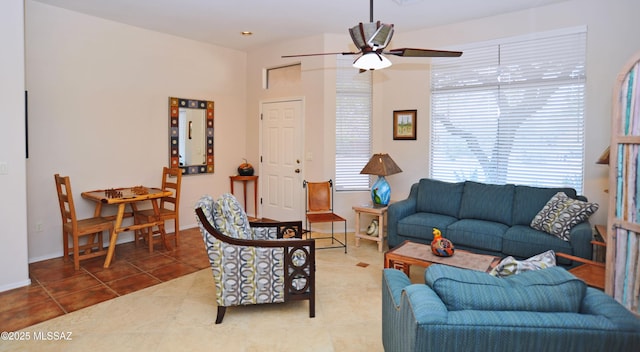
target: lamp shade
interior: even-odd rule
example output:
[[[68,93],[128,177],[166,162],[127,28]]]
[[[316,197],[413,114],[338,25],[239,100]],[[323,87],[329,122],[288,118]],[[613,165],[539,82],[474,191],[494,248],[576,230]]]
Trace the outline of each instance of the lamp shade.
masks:
[[[391,191],[389,183],[386,181],[385,176],[403,172],[388,154],[374,154],[365,166],[360,173],[363,174],[378,175],[379,177],[373,185],[371,191],[372,202],[375,207],[384,207],[388,205],[390,201],[390,193]]]
[[[386,68],[392,65],[391,61],[385,57],[375,52],[370,52],[364,54],[355,60],[353,64],[353,67],[363,70],[373,70]]]
[[[365,166],[361,171],[360,174],[366,174],[382,176],[386,176],[391,175],[402,172],[400,168],[387,153],[379,153],[373,155]]]

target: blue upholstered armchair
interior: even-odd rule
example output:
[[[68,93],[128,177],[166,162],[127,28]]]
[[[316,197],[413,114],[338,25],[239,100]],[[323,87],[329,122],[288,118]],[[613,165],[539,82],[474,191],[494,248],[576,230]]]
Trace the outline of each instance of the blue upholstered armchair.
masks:
[[[227,307],[232,306],[271,303],[281,303],[293,300],[309,300],[309,317],[315,317],[315,244],[313,239],[301,240],[302,222],[249,222],[246,214],[234,196],[228,193],[215,200],[209,196],[203,196],[196,205],[196,214],[212,268],[216,289],[216,299],[218,308],[216,324],[221,324]]]

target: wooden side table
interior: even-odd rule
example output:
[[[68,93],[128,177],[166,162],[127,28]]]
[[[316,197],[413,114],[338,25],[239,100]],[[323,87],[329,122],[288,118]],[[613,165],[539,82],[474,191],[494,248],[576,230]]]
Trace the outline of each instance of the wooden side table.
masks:
[[[600,262],[606,262],[606,246],[600,245],[594,245],[594,254],[593,256],[595,261]],[[606,225],[596,224],[595,227],[596,232],[596,236],[595,241],[599,241],[602,240],[602,243],[606,244],[607,240],[607,230]]]
[[[243,192],[245,212],[247,211],[247,182],[254,182],[254,204],[255,216],[257,217],[258,211],[257,213],[258,193],[258,176],[244,176],[236,175],[234,176],[230,176],[230,185],[231,193],[234,194],[234,182],[243,182]]]
[[[355,223],[355,243],[356,247],[359,247],[359,239],[365,239],[370,240],[378,242],[378,248],[379,252],[382,252],[384,241],[386,234],[384,230],[385,228],[385,224],[384,220],[388,206],[384,207],[375,207],[371,204],[366,204],[351,207],[356,212]],[[370,236],[366,233],[362,233],[360,229],[360,215],[363,213],[372,215],[378,217],[378,236]]]

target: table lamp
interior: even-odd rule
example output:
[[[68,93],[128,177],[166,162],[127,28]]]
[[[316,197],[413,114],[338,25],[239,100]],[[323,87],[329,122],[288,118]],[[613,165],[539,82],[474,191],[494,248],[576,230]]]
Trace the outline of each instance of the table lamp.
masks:
[[[366,174],[379,176],[375,183],[373,185],[371,191],[372,200],[374,207],[384,207],[388,205],[390,201],[390,193],[391,191],[390,186],[385,177],[386,176],[402,172],[402,171],[389,155],[385,153],[377,153],[379,154],[374,154],[359,174]]]

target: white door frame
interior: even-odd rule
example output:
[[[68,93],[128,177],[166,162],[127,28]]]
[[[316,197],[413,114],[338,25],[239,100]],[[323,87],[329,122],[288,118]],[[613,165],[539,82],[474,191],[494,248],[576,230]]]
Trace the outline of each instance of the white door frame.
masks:
[[[263,148],[263,121],[262,117],[264,104],[296,101],[301,103],[301,111],[299,124],[300,128],[300,140],[301,144],[300,147],[302,150],[300,161],[300,166],[301,172],[300,174],[301,180],[304,180],[305,168],[304,149],[305,151],[305,99],[301,96],[296,97],[280,98],[260,100],[259,105],[260,122],[259,123],[259,153],[260,169],[262,173],[262,159],[264,151]],[[259,217],[262,217],[263,211],[263,203],[262,203],[264,188],[264,184],[265,180],[262,176],[259,180]],[[304,200],[304,194],[301,190],[301,198],[298,204],[298,219],[302,220],[304,226],[305,211]],[[302,189],[302,181],[300,184],[300,189]]]

